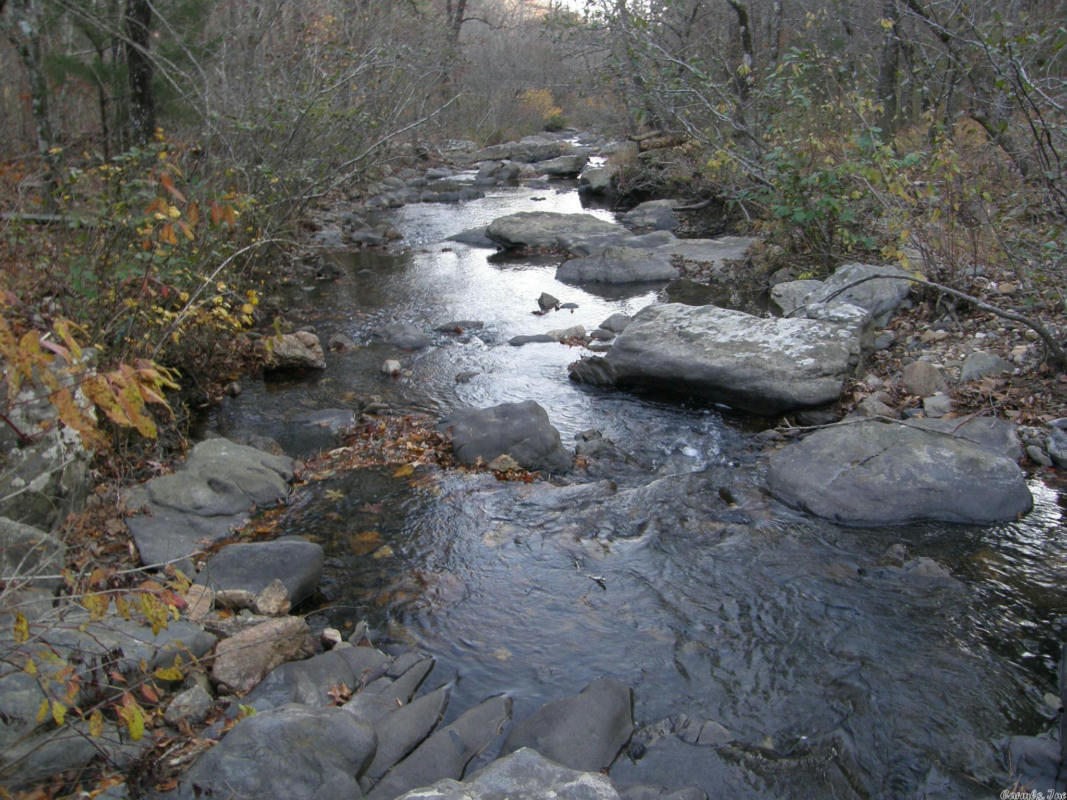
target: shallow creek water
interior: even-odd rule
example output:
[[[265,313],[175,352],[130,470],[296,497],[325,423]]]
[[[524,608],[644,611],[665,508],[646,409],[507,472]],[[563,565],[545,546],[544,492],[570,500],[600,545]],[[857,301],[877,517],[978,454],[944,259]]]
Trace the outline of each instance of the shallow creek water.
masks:
[[[396,479],[390,469],[343,473],[303,490],[284,517],[284,532],[309,536],[327,548],[326,607],[314,619],[342,627],[365,618],[384,642],[416,646],[438,658],[429,685],[455,680],[450,718],[492,693],[512,695],[516,720],[606,674],[633,687],[638,735],[610,772],[616,783],[698,784],[713,798],[989,797],[1008,787],[1003,737],[1052,731],[1061,615],[1067,614],[1067,551],[1059,492],[1034,481],[1035,511],[1018,523],[984,527],[937,525],[853,530],[814,520],[779,506],[760,492],[760,458],[743,421],[718,408],[576,386],[565,369],[582,351],[558,344],[507,345],[510,337],[581,324],[590,330],[615,311],[633,313],[657,298],[651,290],[605,297],[554,281],[555,259],[490,261],[491,252],[443,241],[446,236],[519,210],[583,211],[574,190],[510,188],[458,206],[416,204],[389,213],[404,239],[393,253],[352,253],[337,281],[293,287],[291,319],[311,322],[322,339],[341,331],[361,344],[355,352],[328,355],[328,369],[315,381],[253,384],[217,411],[208,423],[224,435],[270,435],[296,456],[329,444],[329,437],[300,422],[317,409],[343,408],[359,395],[378,394],[395,408],[430,412],[532,399],[543,405],[568,445],[581,430],[597,428],[626,454],[612,474],[575,472],[572,487],[499,483],[489,476],[427,471]],[[369,341],[369,331],[386,322],[406,321],[428,331],[449,320],[484,320],[484,329],[435,336],[435,346],[412,354]],[[895,544],[944,564],[954,579],[919,576],[885,563],[885,551]],[[687,743],[677,732],[680,713],[727,729],[710,744]],[[579,308],[536,317],[536,297],[544,290]],[[397,380],[378,372],[385,358],[400,358],[406,372]],[[704,491],[716,481],[733,485],[730,495]],[[479,373],[466,384],[454,379],[463,370]],[[663,478],[648,495],[636,488]],[[686,484],[692,474],[717,477]]]

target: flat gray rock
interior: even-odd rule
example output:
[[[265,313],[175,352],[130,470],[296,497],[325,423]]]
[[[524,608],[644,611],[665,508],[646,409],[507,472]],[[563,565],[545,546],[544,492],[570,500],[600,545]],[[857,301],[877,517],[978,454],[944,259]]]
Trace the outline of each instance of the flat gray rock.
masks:
[[[233,528],[244,524],[254,506],[268,507],[287,495],[293,467],[293,460],[220,438],[207,440],[196,445],[186,462],[178,472],[153,479],[129,491],[126,500],[127,506],[133,509],[144,508],[148,513],[131,516],[126,521],[144,563],[155,564],[184,558],[201,549],[205,540],[209,542],[228,536]]]
[[[571,468],[571,457],[563,450],[558,430],[552,426],[544,409],[532,400],[520,403],[508,403],[484,409],[466,408],[456,410],[441,421],[437,429],[451,436],[454,453],[461,463],[472,465],[479,463],[488,464],[502,454],[507,454],[525,469],[565,472]]]
[[[429,657],[419,657],[414,654],[407,654],[386,665],[385,675],[370,682],[343,706],[346,711],[374,725],[409,702],[425,678],[433,668],[434,660]],[[378,674],[376,669],[367,675]]]
[[[1029,511],[1033,502],[1023,474],[1013,460],[995,454],[964,439],[899,423],[870,420],[823,429],[771,455],[766,480],[771,493],[784,503],[845,524],[900,524],[927,520],[972,523],[1012,520]]]
[[[504,742],[502,753],[510,753],[522,748],[532,748],[546,757],[572,769],[596,772],[609,767],[633,733],[632,694],[630,688],[612,678],[601,678],[591,683],[577,695],[551,702],[514,727]]]
[[[605,283],[614,284],[672,280],[678,277],[679,271],[671,262],[669,254],[653,250],[614,246],[605,248],[599,255],[567,260],[557,269],[556,279],[562,282],[575,283]]]
[[[512,754],[496,760],[463,782],[447,779],[434,784],[402,795],[400,800],[618,800],[620,796],[606,776],[595,773],[572,770],[554,763],[534,750],[523,748]]]
[[[730,261],[739,261],[744,259],[752,245],[759,241],[757,237],[723,236],[710,239],[675,239],[665,244],[664,249],[672,256],[703,264],[712,272],[721,272]]]
[[[787,410],[822,405],[837,399],[859,356],[860,343],[855,331],[835,323],[803,319],[767,319],[712,306],[690,306],[679,304],[656,304],[641,310],[616,340],[604,359],[618,386],[645,386],[675,392],[687,392],[746,411],[762,414],[776,414]]]
[[[804,307],[811,296],[823,288],[823,281],[809,279],[801,280],[787,281],[774,285],[770,291],[770,297],[772,301],[778,308],[782,314],[787,316]]]
[[[373,729],[337,708],[315,708],[292,704],[252,715],[242,720],[215,746],[199,758],[182,778],[173,796],[182,800],[194,800],[201,797],[243,797],[261,800],[352,800],[361,796],[357,780],[373,758],[378,741]]]
[[[486,235],[496,243],[508,249],[527,248],[546,248],[567,247],[566,243],[598,235],[625,236],[630,232],[618,224],[606,221],[589,214],[569,214],[554,212],[519,212],[493,221],[486,229]]]
[[[511,699],[502,695],[490,699],[466,712],[453,723],[433,734],[401,762],[388,771],[367,795],[370,800],[389,800],[418,787],[427,786],[437,781],[449,778],[457,780],[462,777],[468,763],[479,753],[486,749],[499,734],[511,715]]]
[[[296,536],[289,536],[266,542],[239,543],[226,546],[208,560],[206,566],[197,577],[197,582],[208,586],[215,590],[245,590],[256,596],[275,579],[280,579],[285,585],[291,605],[297,605],[316,591],[322,571],[324,558],[321,546]]]

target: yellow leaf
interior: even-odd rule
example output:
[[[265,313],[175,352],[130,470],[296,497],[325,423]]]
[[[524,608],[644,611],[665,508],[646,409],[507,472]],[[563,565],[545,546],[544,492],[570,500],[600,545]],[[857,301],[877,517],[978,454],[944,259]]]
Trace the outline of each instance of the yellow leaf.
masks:
[[[24,668],[24,672],[30,675],[35,676],[39,674],[38,668],[32,657],[28,657],[26,664]]]
[[[66,707],[57,700],[52,702],[51,709],[52,717],[56,724],[61,727],[64,723],[66,714]]]
[[[38,723],[42,723],[49,715],[51,705],[48,699],[44,698],[39,706],[35,721]]]
[[[110,598],[107,594],[99,593],[87,594],[83,599],[83,605],[90,613],[90,618],[94,620],[102,619],[106,614],[110,604]]]
[[[124,697],[123,707],[120,710],[120,716],[126,724],[132,741],[138,741],[143,737],[145,728],[144,712],[128,692]]]
[[[102,714],[99,709],[92,711],[89,720],[89,730],[91,738],[100,738],[103,733],[103,729],[104,719]]]
[[[181,669],[177,666],[172,666],[170,667],[156,669],[153,674],[156,679],[167,681],[179,681],[185,679]]]
[[[115,597],[115,605],[116,611],[123,619],[128,620],[131,618],[130,610],[128,601],[126,597],[121,595]]]
[[[414,472],[414,464],[405,464],[397,469],[394,473],[392,477],[397,478],[411,476]]]
[[[82,356],[82,350],[79,344],[72,334],[70,329],[73,324],[68,320],[59,317],[54,323],[53,328],[70,350],[75,360],[80,360]]]
[[[13,634],[16,643],[23,643],[29,640],[29,628],[28,621],[22,612],[16,612]]]

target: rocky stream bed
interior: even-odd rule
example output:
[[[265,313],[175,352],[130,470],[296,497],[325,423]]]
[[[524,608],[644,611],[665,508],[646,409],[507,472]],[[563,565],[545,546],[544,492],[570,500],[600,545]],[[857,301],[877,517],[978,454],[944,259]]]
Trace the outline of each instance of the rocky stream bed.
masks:
[[[607,188],[599,149],[556,137],[539,137],[481,152],[456,149],[444,165],[390,177],[371,194],[324,209],[307,255],[271,297],[292,325],[274,347],[275,368],[212,411],[185,466],[128,492],[129,530],[143,563],[180,565],[193,577],[181,619],[154,633],[131,622],[56,614],[47,580],[31,581],[18,597],[33,636],[10,644],[12,666],[48,648],[89,676],[114,670],[127,680],[179,664],[188,674],[164,712],[164,726],[187,733],[161,785],[116,784],[100,797],[415,798],[979,798],[1021,787],[1061,791],[1058,667],[1066,604],[1061,496],[1055,483],[1018,466],[1067,466],[1066,421],[1022,428],[993,414],[954,413],[949,387],[1027,367],[1025,347],[1014,363],[975,348],[957,365],[918,355],[897,375],[868,374],[868,364],[903,344],[886,330],[912,296],[893,265],[846,264],[825,281],[766,280],[764,296],[732,303],[750,284],[750,237],[679,238],[682,200],[655,201],[616,215],[600,197]],[[39,681],[19,667],[0,675],[0,724],[7,786],[23,788],[104,755],[122,769],[138,764],[147,747],[114,726],[99,734],[38,718]],[[4,528],[6,563],[58,549],[40,530],[13,523]],[[259,509],[273,508],[270,541],[249,538],[204,555]],[[840,400],[860,380],[871,391],[842,419]]]

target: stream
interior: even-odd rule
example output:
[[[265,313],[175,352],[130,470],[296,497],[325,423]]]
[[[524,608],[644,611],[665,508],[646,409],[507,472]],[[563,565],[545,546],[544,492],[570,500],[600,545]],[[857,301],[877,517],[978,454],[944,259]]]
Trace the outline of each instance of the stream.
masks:
[[[1056,489],[1034,480],[1035,510],[1020,522],[984,527],[936,524],[888,528],[845,528],[777,505],[760,490],[761,449],[752,422],[715,406],[578,386],[565,371],[584,351],[558,343],[509,346],[510,337],[578,325],[591,329],[615,312],[632,314],[658,297],[648,288],[602,295],[554,281],[558,258],[498,258],[491,251],[445,241],[447,236],[517,211],[587,212],[612,220],[607,209],[584,209],[572,185],[510,187],[459,205],[417,204],[383,213],[404,237],[388,251],[356,251],[339,258],[341,277],[328,283],[298,276],[285,291],[291,320],[312,325],[322,341],[342,332],[361,345],[353,351],[327,354],[327,369],[310,381],[254,382],[213,412],[207,427],[229,437],[270,436],[294,457],[335,445],[331,433],[308,422],[321,410],[351,408],[355,399],[376,394],[394,410],[441,414],[458,406],[534,400],[545,408],[569,450],[579,432],[598,429],[625,457],[568,475],[570,486],[500,482],[488,474],[418,468],[413,476],[395,477],[393,468],[343,472],[304,488],[284,515],[281,532],[307,536],[326,548],[325,602],[312,624],[346,629],[366,619],[381,646],[415,646],[438,659],[427,685],[455,681],[449,718],[490,695],[505,692],[513,698],[515,720],[608,674],[633,687],[638,734],[610,771],[615,783],[696,784],[714,798],[991,797],[1010,786],[1003,739],[1011,734],[1042,735],[1056,727],[1056,670],[1067,607],[1067,540],[1062,534],[1063,499]],[[411,353],[370,341],[370,331],[388,322],[408,322],[433,335],[434,346]],[[934,558],[952,578],[900,568],[902,545],[907,558]],[[533,315],[542,291],[578,308]],[[685,734],[687,720],[705,723],[722,734],[705,743]],[[433,331],[450,320],[482,320],[484,327],[451,334]],[[400,359],[404,372],[396,379],[379,371],[386,358]],[[731,492],[704,494],[709,475]]]

